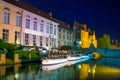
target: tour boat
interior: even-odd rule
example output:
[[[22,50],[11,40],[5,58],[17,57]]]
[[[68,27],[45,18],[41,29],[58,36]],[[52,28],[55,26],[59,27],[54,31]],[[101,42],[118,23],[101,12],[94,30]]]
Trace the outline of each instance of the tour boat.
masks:
[[[75,56],[77,57],[69,56],[67,57],[68,61],[80,60],[81,58],[81,56]]]
[[[60,58],[56,59],[48,59],[42,60],[42,65],[53,65],[60,64],[66,62],[67,62],[67,58],[58,59]]]
[[[68,61],[80,60],[81,58],[81,56],[79,55],[70,55],[67,57]]]

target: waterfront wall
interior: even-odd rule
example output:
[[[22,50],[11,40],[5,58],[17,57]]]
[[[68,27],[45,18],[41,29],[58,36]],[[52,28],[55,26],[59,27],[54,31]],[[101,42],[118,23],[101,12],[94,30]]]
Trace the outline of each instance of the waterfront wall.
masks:
[[[116,58],[120,58],[120,50],[116,49],[110,49],[104,48],[100,49],[102,48],[98,48],[94,50],[96,51],[95,52],[99,53],[100,54],[104,57],[111,57]]]
[[[6,54],[0,54],[0,64],[5,64],[6,62]]]

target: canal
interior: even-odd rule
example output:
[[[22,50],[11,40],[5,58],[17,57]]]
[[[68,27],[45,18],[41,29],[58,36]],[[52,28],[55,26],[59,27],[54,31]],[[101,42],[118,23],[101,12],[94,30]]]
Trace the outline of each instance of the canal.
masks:
[[[69,63],[68,62],[66,66],[66,63],[57,65],[49,66],[41,66],[41,65],[37,63],[36,65],[35,63],[29,64],[25,64],[23,65],[17,64],[13,66],[0,66],[0,80],[120,80],[120,59],[118,58],[103,58],[98,60],[93,60],[83,61],[85,62],[81,61],[76,63],[74,62],[76,61],[72,62],[76,64]]]

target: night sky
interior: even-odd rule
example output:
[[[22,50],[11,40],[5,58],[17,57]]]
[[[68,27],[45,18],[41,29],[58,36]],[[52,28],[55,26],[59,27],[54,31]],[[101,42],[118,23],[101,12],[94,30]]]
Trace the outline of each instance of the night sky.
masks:
[[[29,4],[45,12],[52,12],[53,17],[66,22],[70,24],[71,25],[73,25],[74,20],[76,19],[79,23],[83,24],[87,24],[87,28],[88,26],[90,29],[95,31],[96,33],[97,38],[101,36],[101,35],[105,33],[110,35],[111,39],[116,39],[120,40],[120,1],[118,0],[21,0],[28,4]]]

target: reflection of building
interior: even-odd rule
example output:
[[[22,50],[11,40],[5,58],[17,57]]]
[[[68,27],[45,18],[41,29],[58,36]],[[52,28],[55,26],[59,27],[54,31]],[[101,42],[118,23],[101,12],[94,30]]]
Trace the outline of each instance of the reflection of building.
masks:
[[[21,32],[20,33],[21,29],[21,21],[22,13],[22,9],[14,6],[14,5],[7,3],[1,0],[0,1],[0,38],[1,38],[6,42],[17,44],[18,44],[22,43],[20,42],[20,38]]]
[[[96,67],[98,66],[94,65],[92,68],[89,64],[84,64],[84,62],[81,66],[80,73],[80,80],[85,80],[90,79],[90,80],[94,79]]]
[[[87,29],[87,28],[86,24],[81,24],[75,21],[74,26],[74,39],[75,37],[74,41],[78,43],[81,42],[80,46],[83,48],[89,48],[91,43],[94,44],[95,47],[97,47],[97,42],[95,32],[90,31],[90,29]]]

